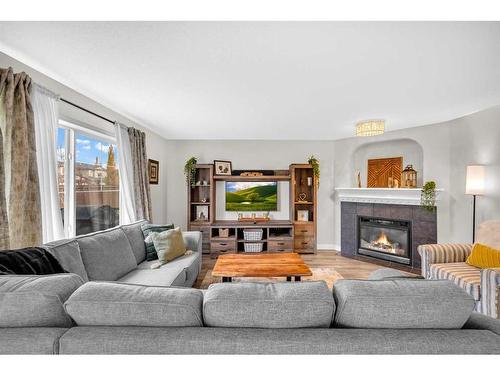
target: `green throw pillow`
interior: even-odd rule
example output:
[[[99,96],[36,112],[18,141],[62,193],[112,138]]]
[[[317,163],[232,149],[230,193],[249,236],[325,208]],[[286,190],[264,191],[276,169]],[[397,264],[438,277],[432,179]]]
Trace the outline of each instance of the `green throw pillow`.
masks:
[[[159,233],[156,232],[151,234],[158,257],[159,263],[166,263],[185,254],[186,252],[186,248],[180,228],[176,228]]]
[[[145,241],[146,253],[146,261],[150,261],[158,259],[157,253],[152,239],[150,236],[151,233],[157,233],[172,229],[174,229],[174,224],[167,225],[143,224],[141,227],[144,237]]]

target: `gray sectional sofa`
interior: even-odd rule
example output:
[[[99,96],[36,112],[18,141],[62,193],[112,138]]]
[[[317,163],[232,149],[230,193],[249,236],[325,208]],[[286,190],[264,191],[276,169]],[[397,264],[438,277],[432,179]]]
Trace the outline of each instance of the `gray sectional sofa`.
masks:
[[[135,223],[76,237],[71,239],[48,243],[43,246],[56,257],[66,271],[79,275],[84,282],[91,281],[110,281],[157,286],[180,286],[191,287],[195,281],[201,269],[202,256],[201,245],[201,232],[184,232],[183,234],[186,246],[192,253],[176,259],[156,269],[150,267],[158,261],[146,261],[146,250],[141,225],[148,221],[140,221]]]
[[[331,292],[324,282],[276,283],[215,283],[205,291],[190,288],[198,275],[201,265],[201,236],[199,232],[184,233],[187,246],[194,252],[153,270],[145,259],[145,249],[140,222],[64,241],[44,245],[70,273],[40,276],[32,275],[0,275],[0,354],[500,354],[500,320],[473,313],[474,299],[451,282],[402,278],[399,272],[387,269],[375,272],[370,280],[338,280]]]
[[[85,282],[73,273],[43,276],[0,276],[0,353],[7,354],[500,354],[500,321],[472,312],[474,300],[451,282],[391,278],[379,280],[338,280],[332,293],[323,282],[279,283],[215,283],[205,291],[189,288],[164,287],[95,281]]]

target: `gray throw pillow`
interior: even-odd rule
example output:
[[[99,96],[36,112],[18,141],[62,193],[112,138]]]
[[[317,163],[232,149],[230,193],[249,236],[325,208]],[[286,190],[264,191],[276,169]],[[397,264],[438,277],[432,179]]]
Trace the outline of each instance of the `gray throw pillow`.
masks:
[[[144,237],[145,244],[146,250],[146,261],[150,261],[158,259],[157,253],[151,236],[149,235],[152,233],[157,232],[157,233],[172,229],[174,229],[174,224],[166,225],[144,224],[141,227]]]

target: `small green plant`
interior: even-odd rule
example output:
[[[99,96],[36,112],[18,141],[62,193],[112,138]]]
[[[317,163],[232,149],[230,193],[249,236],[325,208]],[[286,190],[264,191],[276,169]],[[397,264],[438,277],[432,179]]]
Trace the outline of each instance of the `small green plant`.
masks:
[[[195,184],[196,174],[196,169],[197,159],[196,157],[192,157],[186,161],[184,168],[184,172],[186,180],[186,184],[191,186]]]
[[[308,160],[308,163],[312,166],[314,175],[316,178],[316,180],[319,188],[320,174],[320,167],[319,160],[313,155],[311,155]]]
[[[427,181],[422,188],[421,193],[421,204],[426,210],[431,212],[435,211],[436,208],[435,203],[436,199],[436,195],[435,188],[436,190],[436,185],[435,181]]]

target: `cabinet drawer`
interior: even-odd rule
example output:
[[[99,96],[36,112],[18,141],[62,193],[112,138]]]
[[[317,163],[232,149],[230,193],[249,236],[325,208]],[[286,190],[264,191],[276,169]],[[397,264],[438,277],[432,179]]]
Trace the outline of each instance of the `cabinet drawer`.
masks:
[[[293,247],[293,241],[291,240],[269,240],[268,243],[268,251],[273,252],[281,252],[292,251]]]
[[[297,237],[310,237],[314,236],[314,225],[306,224],[301,224],[299,225],[295,225],[294,228],[294,236]]]
[[[211,251],[227,251],[236,250],[236,242],[234,241],[212,241],[210,245],[211,249]]]
[[[298,250],[305,249],[314,249],[315,244],[314,237],[310,236],[307,237],[297,238],[294,239],[294,249]]]

